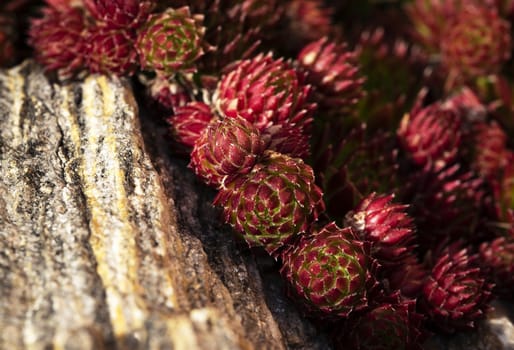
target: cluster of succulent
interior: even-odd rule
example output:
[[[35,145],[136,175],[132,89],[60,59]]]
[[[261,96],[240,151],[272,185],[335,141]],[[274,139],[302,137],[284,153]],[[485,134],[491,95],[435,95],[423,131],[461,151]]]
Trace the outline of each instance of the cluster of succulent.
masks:
[[[514,119],[511,29],[514,16],[514,2],[486,0],[430,0],[392,1],[385,4],[312,0],[192,0],[47,0],[31,23],[28,34],[36,59],[61,79],[76,78],[87,72],[132,76],[146,88],[146,93],[169,128],[172,147],[190,155],[190,166],[201,181],[218,191],[213,202],[223,211],[222,218],[254,249],[262,249],[278,262],[289,295],[298,303],[307,317],[328,323],[336,349],[418,349],[429,332],[451,333],[471,329],[489,312],[492,297],[512,298],[514,285]]]
[[[110,1],[96,0],[47,0],[45,5],[40,8],[40,17],[32,19],[28,33],[30,43],[34,49],[34,56],[47,70],[56,72],[61,80],[80,76],[87,72],[131,76],[138,70],[146,70],[167,78],[179,71],[188,71],[194,69],[193,63],[203,55],[208,46],[203,44],[205,29],[202,25],[203,15],[191,15],[189,7],[169,8],[163,11],[154,12],[158,4],[156,0],[133,1],[117,0]]]

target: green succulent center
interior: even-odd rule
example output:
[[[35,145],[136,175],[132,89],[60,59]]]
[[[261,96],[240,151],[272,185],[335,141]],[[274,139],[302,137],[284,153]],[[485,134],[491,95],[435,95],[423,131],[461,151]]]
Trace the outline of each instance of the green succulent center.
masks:
[[[304,267],[311,275],[311,280],[309,284],[304,286],[304,293],[312,296],[324,298],[326,304],[336,306],[348,296],[360,291],[365,287],[366,275],[365,271],[356,255],[349,254],[344,251],[342,247],[338,244],[329,246],[319,250],[315,254],[308,254],[306,263]]]

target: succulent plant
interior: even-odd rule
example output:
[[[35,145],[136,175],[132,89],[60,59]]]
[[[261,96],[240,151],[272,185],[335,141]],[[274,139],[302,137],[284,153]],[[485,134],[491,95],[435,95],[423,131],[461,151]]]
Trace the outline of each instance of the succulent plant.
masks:
[[[412,173],[406,183],[406,192],[413,191],[405,196],[405,200],[411,203],[409,213],[414,219],[418,230],[417,241],[423,250],[431,248],[440,241],[442,237],[449,237],[453,239],[465,238],[476,243],[483,238],[481,232],[477,230],[480,222],[480,216],[484,208],[485,193],[484,180],[471,171],[465,171],[459,163],[435,173],[431,172],[422,172]]]
[[[493,121],[490,123],[477,123],[474,128],[474,139],[475,151],[473,162],[473,166],[476,171],[487,179],[494,179],[507,165],[509,160],[507,146],[507,136],[505,132],[497,122]]]
[[[223,208],[225,222],[230,223],[238,232],[242,233],[249,246],[263,246],[266,251],[276,256],[281,248],[295,237],[299,233],[306,232],[312,223],[324,209],[321,190],[316,186],[312,169],[300,159],[268,150],[248,174],[237,177],[230,182],[225,183],[213,202]]]
[[[112,27],[125,28],[129,27],[136,28],[147,19],[148,16],[155,5],[156,0],[82,0],[92,16],[98,21],[103,22],[107,25]]]
[[[404,299],[397,293],[381,299],[379,304],[364,313],[352,318],[346,322],[345,330],[337,335],[336,349],[371,350],[411,350],[422,349],[422,341],[424,337],[424,332],[422,326],[423,320],[423,316],[416,312],[416,301],[413,299]]]
[[[365,124],[355,127],[344,137],[344,127],[338,128],[331,122],[326,125],[322,134],[312,146],[316,153],[312,155],[316,177],[325,194],[325,200],[327,207],[327,212],[332,218],[342,219],[347,212],[353,209],[366,196],[374,192],[396,191],[399,185],[398,168],[399,168],[398,149],[395,135],[387,132],[377,132],[372,135],[368,135]]]
[[[430,88],[431,93],[436,96],[440,93],[442,82],[445,76],[441,74],[440,70],[431,69],[431,58],[420,47],[399,38],[388,38],[386,29],[382,27],[368,29],[361,32],[354,50],[357,55],[361,74],[366,77],[363,86],[366,93],[359,103],[357,116],[360,122],[365,122],[370,130],[387,130],[392,131],[396,129],[400,118],[415,103],[421,89],[425,87]]]
[[[303,75],[294,69],[290,63],[280,59],[274,60],[270,54],[266,55],[261,54],[252,59],[236,62],[226,74],[222,76],[214,96],[214,103],[220,115],[231,118],[242,117],[255,125],[260,131],[265,139],[269,139],[273,146],[273,150],[294,156],[300,156],[308,153],[309,147],[310,130],[314,106],[307,101],[311,88],[305,84]],[[282,135],[284,129],[295,128],[295,133],[287,132],[289,139],[285,141]],[[291,152],[296,149],[301,150],[301,155]]]
[[[335,31],[335,27],[332,26],[331,19],[333,11],[320,0],[293,0],[286,3],[285,13],[288,21],[288,25],[286,33],[288,41],[285,45],[290,45],[292,49],[300,48],[309,42],[318,40],[323,37],[330,36]]]
[[[480,257],[480,263],[486,274],[495,285],[493,290],[495,294],[503,297],[512,299],[513,295],[514,285],[514,237],[499,237],[490,242],[485,242],[480,245],[479,253]]]
[[[203,20],[203,15],[191,15],[190,11],[188,7],[184,7],[177,9],[169,9],[164,12],[151,15],[138,32],[138,38],[136,44],[136,49],[139,55],[141,68],[155,71],[159,74],[168,77],[179,71],[186,72],[195,71],[195,63],[204,53],[204,48],[206,45],[203,41],[205,29],[201,24]]]
[[[283,13],[283,2],[275,0],[220,0],[211,2],[199,1],[190,5],[206,14],[205,22],[206,30],[205,35],[207,42],[216,47],[216,50],[208,51],[199,63],[203,72],[217,76],[229,65],[237,60],[250,58],[255,55],[256,50],[265,42],[270,41],[275,34],[275,27]]]
[[[442,62],[450,71],[450,79],[467,79],[485,75],[498,73],[505,62],[510,58],[511,50],[510,23],[499,16],[498,11],[493,7],[485,5],[480,6],[470,2],[460,8],[453,20],[446,27],[441,38],[441,48]]]
[[[474,267],[476,258],[468,255],[467,248],[451,253],[448,248],[436,261],[423,287],[421,306],[436,327],[444,331],[451,333],[456,330],[473,328],[476,321],[484,317],[489,308],[488,303],[491,298],[492,285],[485,281],[481,271],[478,267]]]
[[[371,242],[371,254],[383,266],[399,265],[404,263],[405,257],[412,253],[414,234],[413,220],[406,213],[408,206],[399,204],[392,203],[394,196],[393,194],[378,195],[376,193],[372,193],[363,199],[355,209],[347,213],[344,221],[346,225],[352,227],[354,231],[363,240]]]
[[[46,70],[53,71],[57,71],[60,77],[64,79],[70,78],[84,67],[84,54],[86,47],[85,35],[86,25],[84,15],[80,9],[72,8],[63,13],[52,8],[47,7],[42,10],[43,18],[32,19],[29,31],[29,41],[34,49],[36,60],[42,64]]]
[[[84,0],[45,0],[48,5],[59,11],[64,12],[68,11],[69,9],[73,7],[78,8],[84,8],[85,4],[84,5]]]
[[[150,80],[146,83],[147,87],[147,92],[152,102],[156,102],[160,110],[164,110],[165,114],[171,111],[175,112],[175,109],[179,107],[184,106],[191,101],[188,91],[176,81],[171,81],[161,76],[156,76],[155,78]]]
[[[423,108],[415,108],[408,114],[406,114],[402,120],[398,130],[398,136],[403,149],[407,152],[410,159],[417,165],[424,168],[428,168],[436,172],[451,164],[456,160],[461,139],[460,130],[461,120],[457,110],[446,108],[436,103]]]
[[[330,223],[314,234],[302,236],[299,241],[283,254],[283,264],[281,273],[288,283],[292,295],[312,313],[327,318],[346,317],[351,313],[367,307],[368,290],[374,286],[375,282],[371,273],[372,263],[365,248],[364,243],[358,240],[350,228],[339,228],[334,223]]]
[[[137,65],[137,56],[134,47],[135,37],[128,31],[124,29],[112,28],[106,27],[94,26],[88,29],[86,36],[86,64],[91,73],[97,73],[121,75],[131,75],[135,72]]]
[[[197,140],[191,153],[191,160],[190,165],[198,176],[207,184],[217,187],[224,186],[224,183],[236,176],[246,174],[250,172],[264,150],[264,143],[260,136],[260,132],[253,124],[242,118],[214,118]]]
[[[498,173],[498,177],[490,182],[495,199],[496,213],[499,220],[503,221],[507,232],[514,236],[514,160],[514,152],[510,151],[506,151],[504,154],[505,160],[505,166],[499,169]]]
[[[200,137],[211,121],[215,116],[211,110],[210,106],[202,102],[197,101],[193,101],[184,105],[180,105],[175,108],[175,113],[170,117],[167,120],[170,126],[172,135],[177,141],[186,146],[192,148]]]
[[[406,12],[414,28],[413,35],[417,42],[422,43],[430,52],[439,52],[439,46],[447,26],[460,10],[463,0],[415,0],[405,5]]]
[[[473,125],[480,122],[485,122],[488,112],[488,107],[482,103],[480,99],[474,91],[468,87],[464,87],[456,93],[452,95],[442,103],[443,108],[455,110],[461,117],[466,125]]]
[[[315,96],[319,107],[326,111],[332,111],[336,114],[346,114],[351,112],[364,93],[362,85],[364,80],[360,73],[355,52],[350,51],[345,43],[338,44],[327,39],[329,38],[324,37],[304,47],[298,56],[298,61],[301,67],[307,71],[307,82],[311,84],[315,87]]]
[[[392,268],[385,269],[382,273],[383,278],[387,281],[387,288],[393,291],[398,289],[402,295],[408,298],[415,298],[419,297],[428,274],[428,271],[418,259],[414,251],[412,251],[403,258],[403,263],[399,266]]]

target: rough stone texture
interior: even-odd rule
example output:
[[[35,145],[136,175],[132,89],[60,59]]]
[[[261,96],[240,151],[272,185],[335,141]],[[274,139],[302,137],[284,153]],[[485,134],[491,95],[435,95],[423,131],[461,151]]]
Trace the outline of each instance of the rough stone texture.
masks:
[[[285,297],[282,282],[271,260],[253,254],[219,219],[219,211],[210,204],[214,193],[197,181],[184,160],[173,156],[167,139],[165,127],[143,116],[141,123],[130,85],[123,80],[92,75],[83,82],[63,86],[50,83],[34,64],[28,62],[14,69],[0,72],[0,349],[111,349],[331,349],[326,337],[301,315],[292,303]],[[427,349],[512,349],[512,311],[499,304],[497,311],[474,335],[462,334],[448,338],[436,337],[427,342]]]

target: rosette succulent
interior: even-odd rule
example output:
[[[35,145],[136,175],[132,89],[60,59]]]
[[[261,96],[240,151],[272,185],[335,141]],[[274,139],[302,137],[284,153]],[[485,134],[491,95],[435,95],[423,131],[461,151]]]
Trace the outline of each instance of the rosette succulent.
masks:
[[[242,117],[252,123],[258,128],[265,138],[270,139],[274,150],[294,156],[302,156],[308,154],[309,146],[310,128],[314,106],[307,101],[311,87],[304,84],[304,76],[294,69],[289,62],[279,59],[275,60],[269,55],[259,55],[252,59],[239,61],[221,78],[214,96],[214,102],[220,115],[231,118]],[[288,129],[294,128],[296,133],[288,133],[289,139],[287,140],[282,136],[284,128]],[[301,154],[291,153],[293,149],[301,150]]]
[[[417,41],[425,46],[429,51],[438,52],[440,43],[444,34],[443,34],[450,21],[455,17],[460,8],[462,0],[415,0],[405,5],[406,12],[414,27],[414,31],[413,35]]]
[[[103,22],[112,27],[125,28],[129,27],[136,28],[143,22],[144,22],[155,5],[156,0],[82,0],[93,17],[98,21]]]
[[[80,71],[84,66],[84,57],[83,53],[86,49],[85,33],[86,29],[85,19],[82,10],[75,8],[70,8],[64,12],[58,11],[53,8],[47,7],[43,9],[43,18],[32,19],[29,31],[29,41],[34,49],[36,60],[44,66],[46,70],[53,71],[57,71],[60,77],[64,79],[69,78]]]
[[[360,74],[356,54],[348,49],[345,43],[338,44],[331,41],[324,37],[304,47],[298,56],[298,61],[301,67],[307,71],[307,82],[311,84],[315,87],[315,93],[318,105],[326,110],[342,113],[349,113],[363,95],[364,91],[362,85],[364,81]]]
[[[430,57],[416,45],[397,38],[393,40],[388,35],[387,28],[379,27],[363,31],[360,35],[354,50],[357,54],[360,72],[366,77],[363,86],[366,93],[358,105],[358,117],[361,122],[366,122],[369,130],[392,130],[396,129],[400,118],[418,98],[418,93],[422,88],[427,87],[437,95],[441,79],[439,70],[424,69],[431,64]]]
[[[332,9],[326,6],[322,0],[293,0],[288,2],[285,9],[286,17],[288,20],[287,40],[289,41],[286,45],[292,45],[294,50],[298,46],[300,47],[311,41],[314,41],[331,34],[334,30],[331,24]]]
[[[404,299],[397,293],[381,300],[379,305],[372,308],[364,313],[352,318],[347,322],[342,337],[340,334],[337,343],[337,349],[368,350],[409,350],[422,349],[421,342],[424,336],[422,326],[423,316],[415,311],[416,301],[413,299]]]
[[[506,166],[499,171],[498,178],[491,182],[491,184],[495,200],[496,214],[499,219],[504,222],[503,225],[507,233],[514,237],[514,152],[510,151],[509,152],[505,152]]]
[[[175,112],[176,108],[184,106],[191,101],[188,91],[176,81],[171,81],[161,76],[157,76],[154,78],[147,82],[147,93],[151,99],[151,103],[156,103],[159,109],[167,113],[171,111]]]
[[[220,189],[214,203],[220,205],[223,209],[225,221],[231,224],[238,232],[242,233],[249,246],[263,246],[265,250],[274,255],[296,235],[302,232],[306,232],[312,223],[324,209],[321,190],[316,186],[312,169],[300,159],[268,150],[264,152],[263,156],[250,172],[225,183]]]
[[[371,242],[371,247],[372,256],[376,258],[381,265],[386,266],[403,264],[406,257],[412,253],[414,236],[412,219],[406,213],[408,206],[399,204],[391,203],[395,195],[379,195],[372,193],[363,199],[355,209],[347,213],[345,217],[345,225],[351,226],[361,239]]]
[[[200,25],[203,21],[203,15],[191,15],[190,11],[188,7],[183,7],[178,9],[169,9],[164,12],[151,15],[138,32],[138,38],[136,44],[136,49],[140,59],[140,63],[143,69],[152,70],[161,75],[170,76],[179,71],[186,72],[196,71],[195,63],[198,58],[204,54],[205,43],[203,41],[203,37],[206,29]]]
[[[453,20],[449,22],[441,38],[441,51],[443,64],[448,68],[455,79],[471,78],[499,72],[503,64],[510,58],[511,50],[510,23],[499,16],[497,9],[491,6],[475,4],[471,0],[460,8]]]
[[[82,8],[84,7],[84,0],[45,0],[46,3],[50,6],[57,10],[64,12],[68,11],[71,7]]]
[[[167,119],[170,126],[173,137],[182,144],[188,147],[193,147],[198,138],[202,135],[207,126],[215,117],[209,105],[198,101],[193,101],[182,105],[176,106],[174,115]]]
[[[474,91],[467,87],[463,87],[458,93],[454,94],[449,98],[444,101],[442,105],[445,108],[456,110],[461,117],[465,123],[471,123],[484,122],[488,113],[488,107],[481,102],[479,98]]]
[[[397,174],[399,166],[397,141],[396,136],[391,133],[378,132],[373,135],[368,136],[366,125],[362,124],[350,130],[349,134],[341,138],[345,128],[337,128],[329,121],[312,147],[315,152],[313,156],[316,179],[324,191],[328,214],[335,218],[343,218],[349,210],[353,210],[358,203],[366,196],[373,192],[395,192],[398,186],[399,179]]]
[[[477,231],[480,221],[480,216],[485,207],[485,197],[484,180],[472,172],[464,170],[459,163],[435,173],[428,173],[420,172],[412,174],[405,187],[412,192],[412,197],[408,200],[411,204],[409,212],[414,219],[418,230],[417,241],[423,249],[429,249],[439,242],[442,237],[457,239],[465,238],[477,242],[483,239],[482,232]]]
[[[402,120],[398,130],[398,135],[400,143],[403,148],[414,163],[423,168],[437,171],[454,162],[457,156],[461,139],[460,127],[461,125],[461,120],[460,116],[456,110],[444,107],[437,103],[423,108],[415,108],[408,114],[406,114]]]
[[[451,333],[455,330],[473,328],[476,321],[484,317],[485,313],[489,308],[488,303],[491,298],[492,285],[485,281],[479,268],[474,266],[475,258],[468,255],[467,249],[463,249],[453,252],[447,249],[436,261],[423,287],[421,302],[421,307],[430,318],[434,326]]]
[[[428,272],[426,268],[418,259],[414,252],[409,253],[411,254],[406,255],[401,265],[394,268],[387,269],[384,274],[384,277],[387,281],[388,287],[392,290],[399,290],[403,296],[410,298],[415,298],[419,296],[425,282]]]
[[[242,118],[224,118],[220,119],[216,118],[210,123],[202,134],[196,141],[193,149],[191,153],[191,160],[190,165],[198,176],[203,179],[205,183],[216,187],[223,186],[225,182],[238,175],[243,175],[249,173],[264,150],[264,144],[260,136],[260,132],[253,124]]]
[[[86,63],[91,73],[97,73],[123,75],[132,75],[137,67],[136,62],[137,56],[134,47],[135,38],[131,36],[130,32],[122,29],[96,26],[88,29],[86,39]]]
[[[474,140],[475,149],[473,163],[473,167],[483,176],[488,179],[495,179],[507,165],[509,160],[507,146],[507,135],[505,132],[497,122],[494,121],[490,123],[477,123],[474,128]]]
[[[205,36],[208,43],[216,47],[216,50],[208,51],[199,63],[203,71],[216,76],[228,65],[237,60],[251,58],[263,41],[271,40],[276,34],[275,26],[283,13],[283,2],[276,0],[220,0],[209,2],[205,1],[189,2],[194,9],[198,8],[206,17],[205,25],[207,29]]]
[[[514,237],[507,238],[503,237],[499,237],[492,241],[483,243],[482,244],[479,249],[480,261],[481,266],[494,284],[494,293],[503,297],[513,299],[514,281]]]
[[[350,228],[341,229],[331,222],[318,232],[311,235],[302,236],[299,241],[283,254],[283,264],[281,273],[287,281],[292,295],[310,311],[322,317],[332,318],[337,317],[346,317],[352,312],[365,308],[368,304],[368,290],[374,286],[375,282],[370,270],[372,263],[365,248],[364,243],[358,240]]]

